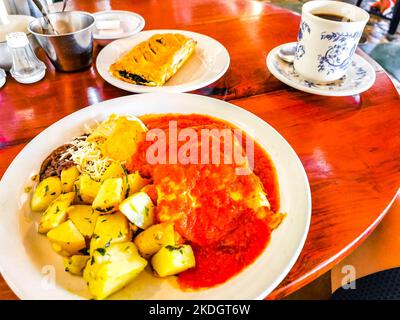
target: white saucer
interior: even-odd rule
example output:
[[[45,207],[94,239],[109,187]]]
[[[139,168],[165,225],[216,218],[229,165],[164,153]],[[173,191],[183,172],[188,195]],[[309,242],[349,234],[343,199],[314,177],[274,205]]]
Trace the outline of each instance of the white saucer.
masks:
[[[96,64],[97,69],[101,77],[110,84],[124,90],[137,93],[154,92],[185,92],[199,89],[208,85],[214,82],[224,75],[228,68],[230,63],[230,57],[228,52],[224,46],[216,40],[205,35],[193,32],[181,30],[145,30],[131,37],[117,40],[112,42],[102,49],[97,57]],[[120,56],[138,44],[148,39],[155,34],[162,34],[165,33],[179,33],[195,40],[197,44],[194,52],[188,60],[171,79],[169,79],[165,85],[161,86],[153,87],[125,82],[111,75],[109,71],[110,65],[120,58]]]
[[[104,46],[114,40],[128,37],[140,32],[144,28],[145,24],[144,18],[140,15],[136,13],[128,11],[118,10],[107,10],[105,11],[97,12],[93,14],[96,20],[111,20],[116,19],[121,22],[121,26],[122,32],[114,34],[108,34],[104,35],[100,34],[98,29],[96,27],[93,34],[94,39],[101,45]]]
[[[316,83],[307,80],[298,74],[294,69],[293,65],[283,61],[278,56],[279,49],[287,44],[283,44],[271,50],[267,57],[266,63],[269,70],[274,76],[284,83],[296,89],[313,94],[328,96],[346,96],[358,94],[367,90],[375,83],[375,72],[372,66],[367,61],[357,54],[354,54],[352,62],[344,77],[334,82],[323,84]]]

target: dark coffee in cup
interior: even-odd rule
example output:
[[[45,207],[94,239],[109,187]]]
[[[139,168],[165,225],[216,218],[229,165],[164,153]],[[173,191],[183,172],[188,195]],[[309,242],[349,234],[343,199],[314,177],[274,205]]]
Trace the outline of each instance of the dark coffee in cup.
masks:
[[[353,21],[349,18],[344,16],[328,13],[313,13],[313,15],[323,19],[340,22],[351,22]]]

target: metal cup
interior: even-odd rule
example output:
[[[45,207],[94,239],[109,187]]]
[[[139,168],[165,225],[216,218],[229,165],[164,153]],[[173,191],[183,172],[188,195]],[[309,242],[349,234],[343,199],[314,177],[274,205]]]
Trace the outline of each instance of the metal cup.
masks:
[[[93,31],[95,23],[94,17],[88,13],[80,11],[70,11],[66,12],[59,12],[48,14],[52,25],[58,34],[50,34],[43,28],[46,24],[44,18],[38,18],[34,20],[29,24],[28,29],[35,37],[41,46],[45,51],[48,57],[57,70],[66,71],[76,71],[90,66],[92,62],[93,50]]]

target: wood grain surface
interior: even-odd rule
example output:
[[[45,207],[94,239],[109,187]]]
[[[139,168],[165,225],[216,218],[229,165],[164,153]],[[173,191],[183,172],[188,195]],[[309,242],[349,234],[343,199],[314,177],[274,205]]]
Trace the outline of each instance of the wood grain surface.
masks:
[[[68,10],[77,9],[92,12],[111,9],[128,10],[142,14],[146,21],[145,30],[161,28],[177,28],[203,33],[220,41],[230,52],[231,64],[225,76],[217,82],[194,92],[229,101],[258,115],[278,130],[294,148],[305,167],[311,186],[313,211],[310,231],[304,248],[299,259],[287,277],[268,298],[273,299],[282,297],[305,285],[326,271],[360,244],[380,221],[400,185],[400,101],[399,96],[389,78],[380,66],[360,52],[375,68],[378,77],[373,87],[363,94],[346,97],[323,97],[300,92],[285,85],[272,76],[266,67],[265,60],[269,51],[277,45],[295,40],[300,19],[298,15],[262,2],[246,0],[207,0],[77,1],[70,0]],[[36,84],[26,85],[18,84],[9,76],[6,84],[0,91],[0,178],[20,150],[34,137],[48,126],[65,116],[90,104],[129,94],[106,83],[98,74],[94,65],[90,69],[73,73],[56,72],[42,52],[38,55],[48,67],[45,79]],[[0,299],[17,299],[15,295],[0,277]],[[102,49],[96,45],[95,56]]]

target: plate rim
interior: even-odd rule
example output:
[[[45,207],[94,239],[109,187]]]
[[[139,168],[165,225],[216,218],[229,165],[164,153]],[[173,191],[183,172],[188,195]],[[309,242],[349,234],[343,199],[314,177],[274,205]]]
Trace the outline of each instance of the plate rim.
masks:
[[[6,187],[6,181],[13,178],[11,174],[17,162],[27,154],[29,149],[38,140],[46,136],[48,132],[58,126],[67,119],[75,117],[81,113],[85,113],[96,109],[99,105],[108,103],[111,101],[115,102],[127,100],[128,102],[131,98],[138,99],[142,96],[154,96],[158,95],[179,96],[194,96],[205,101],[210,100],[214,100],[218,103],[227,104],[232,109],[247,114],[251,117],[255,117],[274,132],[286,145],[298,168],[305,186],[306,201],[305,218],[305,227],[302,231],[301,239],[297,244],[294,252],[289,261],[280,273],[262,293],[254,299],[258,300],[263,299],[272,292],[287,275],[297,261],[304,246],[310,227],[312,212],[312,202],[310,185],[306,171],[299,157],[293,148],[285,138],[270,124],[255,114],[241,107],[226,101],[210,97],[197,94],[183,93],[176,93],[165,92],[161,93],[147,93],[140,95],[129,95],[107,100],[90,105],[67,115],[49,126],[33,138],[17,155],[7,168],[0,180],[0,191]],[[5,273],[2,265],[2,259],[0,259],[0,272],[7,284],[20,299],[36,299],[22,289],[16,286],[11,280],[8,274]],[[239,274],[246,271],[242,270]],[[2,219],[0,215],[0,223]],[[78,296],[76,298],[82,298]],[[223,119],[221,120],[228,121]]]
[[[131,36],[115,40],[103,47],[96,57],[96,70],[102,78],[104,80],[111,85],[126,91],[136,93],[145,93],[168,92],[182,93],[199,89],[208,86],[221,78],[227,71],[230,65],[230,56],[229,52],[223,44],[217,40],[207,35],[200,33],[187,30],[173,29],[152,29],[148,30],[143,30]],[[219,73],[204,82],[191,85],[183,84],[171,86],[159,86],[153,87],[128,83],[111,76],[108,71],[99,67],[102,63],[103,56],[110,46],[115,45],[115,42],[121,41],[126,41],[146,32],[150,35],[158,33],[179,33],[186,34],[189,36],[199,36],[207,38],[218,45],[222,49],[222,53],[225,55],[226,63]]]
[[[326,96],[338,97],[343,96],[350,96],[362,93],[366,91],[371,88],[374,84],[376,80],[376,73],[372,65],[364,58],[358,54],[354,52],[353,60],[354,62],[354,58],[365,63],[368,67],[369,71],[371,75],[371,80],[363,85],[356,89],[350,89],[339,91],[331,90],[333,91],[326,90],[322,90],[304,86],[298,84],[277,72],[273,64],[274,59],[277,55],[276,53],[279,48],[289,44],[296,44],[295,40],[294,42],[290,42],[279,45],[271,49],[266,58],[266,64],[268,69],[272,75],[285,84],[291,87],[300,91],[317,95]]]

